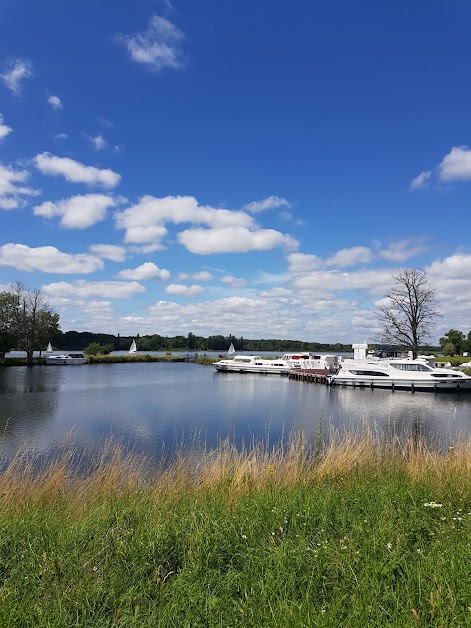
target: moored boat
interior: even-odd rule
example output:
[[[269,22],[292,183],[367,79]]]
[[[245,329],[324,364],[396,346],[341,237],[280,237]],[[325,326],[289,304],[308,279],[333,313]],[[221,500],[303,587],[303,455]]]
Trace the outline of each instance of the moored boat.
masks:
[[[452,390],[457,391],[471,391],[471,377],[459,371],[445,368],[436,368],[434,364],[433,359],[429,360],[425,357],[420,357],[416,359],[408,358],[402,358],[385,359],[372,357],[372,358],[342,360],[339,372],[328,377],[328,382],[332,385],[379,388],[438,391]]]
[[[326,375],[337,372],[340,366],[341,358],[335,355],[321,355],[308,352],[300,352],[296,353],[288,353],[282,356],[281,360],[288,362],[294,369],[314,373]]]
[[[75,352],[73,353],[65,353],[58,355],[50,355],[45,357],[46,364],[51,365],[79,365],[86,364],[87,360],[82,352]]]
[[[255,355],[235,355],[233,359],[224,359],[214,363],[215,370],[223,372],[237,372],[241,373],[248,372],[267,374],[269,373],[278,374],[287,374],[294,369],[293,365],[282,359],[267,360]]]

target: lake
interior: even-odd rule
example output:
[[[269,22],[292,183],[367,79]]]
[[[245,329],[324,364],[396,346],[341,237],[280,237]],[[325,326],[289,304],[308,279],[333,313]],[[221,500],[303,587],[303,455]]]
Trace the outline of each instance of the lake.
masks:
[[[228,434],[238,446],[251,440],[268,438],[274,443],[285,437],[294,429],[302,429],[312,441],[321,425],[326,440],[332,428],[354,430],[367,423],[386,433],[400,438],[420,435],[428,441],[446,447],[461,436],[471,437],[471,395],[344,388],[298,382],[278,375],[217,373],[213,367],[187,363],[125,363],[70,366],[0,367],[0,453],[4,459],[24,449],[39,455],[56,451],[67,437],[80,449],[99,447],[110,436],[139,452],[159,456],[164,446],[169,453],[178,445],[199,442],[211,447]]]

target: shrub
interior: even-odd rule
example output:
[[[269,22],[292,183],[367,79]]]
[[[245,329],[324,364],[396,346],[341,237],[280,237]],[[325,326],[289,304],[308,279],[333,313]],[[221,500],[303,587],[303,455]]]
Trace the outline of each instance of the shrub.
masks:
[[[84,350],[84,353],[88,355],[108,355],[113,349],[112,344],[102,345],[98,343],[94,342],[88,345]]]

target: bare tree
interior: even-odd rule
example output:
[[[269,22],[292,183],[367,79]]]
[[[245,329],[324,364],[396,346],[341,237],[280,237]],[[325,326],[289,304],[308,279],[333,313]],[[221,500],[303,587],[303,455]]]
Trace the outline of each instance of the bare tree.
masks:
[[[377,307],[377,313],[378,319],[383,328],[382,335],[382,341],[400,345],[412,352],[414,359],[419,353],[419,347],[424,344],[430,339],[436,320],[440,315],[437,308],[438,303],[435,297],[435,290],[428,282],[427,275],[423,270],[405,268],[393,273],[394,286],[383,294],[383,303]]]

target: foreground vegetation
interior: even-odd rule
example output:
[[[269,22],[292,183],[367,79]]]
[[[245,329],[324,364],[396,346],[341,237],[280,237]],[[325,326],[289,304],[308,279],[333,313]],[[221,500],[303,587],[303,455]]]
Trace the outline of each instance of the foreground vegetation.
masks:
[[[274,447],[255,445],[240,453],[226,441],[215,451],[176,456],[173,463],[157,470],[145,460],[110,444],[84,470],[70,450],[38,471],[24,455],[8,463],[0,478],[0,626],[359,626],[471,626],[471,441],[438,454],[419,442],[387,444],[369,434],[357,437],[334,438],[324,451],[319,443],[310,449],[302,435],[294,435],[287,445]]]

